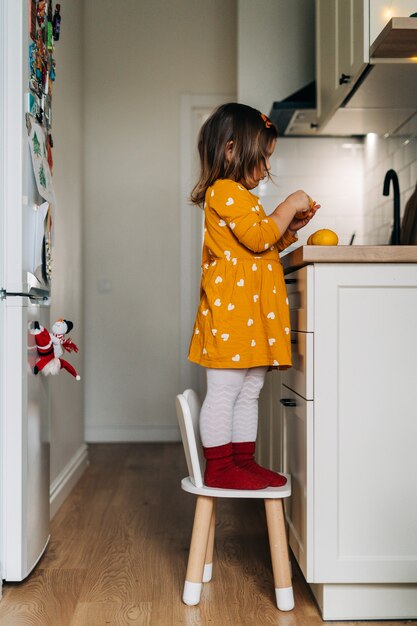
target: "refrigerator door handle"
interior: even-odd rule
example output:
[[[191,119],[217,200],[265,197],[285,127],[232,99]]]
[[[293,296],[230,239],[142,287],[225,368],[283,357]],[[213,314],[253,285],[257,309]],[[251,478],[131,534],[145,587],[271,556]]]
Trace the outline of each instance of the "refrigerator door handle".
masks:
[[[4,289],[0,289],[0,300],[4,300],[8,297],[27,297],[34,301],[47,301],[49,298],[49,291],[41,289],[35,288],[31,288],[29,292],[8,292]]]

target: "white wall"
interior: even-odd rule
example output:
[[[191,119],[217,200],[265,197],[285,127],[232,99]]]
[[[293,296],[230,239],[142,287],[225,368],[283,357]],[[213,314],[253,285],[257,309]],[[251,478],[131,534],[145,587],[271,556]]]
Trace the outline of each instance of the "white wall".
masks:
[[[254,107],[269,115],[273,102],[283,99],[315,79],[315,0],[238,0],[238,101]]]
[[[187,356],[180,353],[180,109],[181,93],[232,93],[236,91],[236,0],[155,0],[151,2],[132,0],[89,0],[85,6],[84,92],[85,100],[85,211],[84,232],[85,288],[85,404],[87,441],[178,439],[174,399],[179,390],[179,362]]]
[[[83,0],[61,0],[62,25],[61,38],[55,45],[56,77],[53,93],[53,109],[52,132],[54,143],[53,154],[54,162],[53,177],[57,200],[54,224],[53,270],[51,323],[61,317],[74,321],[74,330],[69,334],[80,350],[78,355],[71,353],[67,358],[84,377],[83,359],[85,350],[83,341],[82,262],[83,162],[83,104],[82,81],[83,52],[82,48],[83,30]],[[77,382],[67,372],[62,371],[59,376],[54,377],[50,385],[52,391],[51,420],[51,481],[52,513],[58,507],[85,462],[83,403],[83,381]]]

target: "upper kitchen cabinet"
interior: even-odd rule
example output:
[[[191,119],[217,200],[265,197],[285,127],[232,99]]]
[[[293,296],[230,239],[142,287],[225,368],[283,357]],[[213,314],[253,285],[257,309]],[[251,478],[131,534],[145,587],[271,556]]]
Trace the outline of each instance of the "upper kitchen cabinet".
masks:
[[[343,134],[343,128],[350,134],[363,134],[367,132],[392,133],[417,110],[417,89],[411,86],[417,85],[417,67],[413,58],[417,53],[417,19],[408,17],[416,10],[416,2],[407,0],[394,2],[380,0],[316,0],[316,54],[317,100],[316,133],[321,134]]]
[[[317,121],[319,126],[323,126],[330,118],[342,103],[369,62],[369,9],[367,0],[317,0],[316,9],[317,36],[316,41],[317,75]]]

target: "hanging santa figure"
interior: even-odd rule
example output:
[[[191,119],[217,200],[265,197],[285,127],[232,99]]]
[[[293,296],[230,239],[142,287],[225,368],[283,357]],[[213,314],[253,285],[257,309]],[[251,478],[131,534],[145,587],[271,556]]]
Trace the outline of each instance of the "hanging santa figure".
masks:
[[[35,375],[41,372],[46,376],[58,374],[61,369],[65,369],[77,380],[81,379],[74,367],[65,360],[61,358],[65,350],[69,352],[73,351],[78,353],[78,347],[74,344],[70,338],[65,339],[65,335],[73,329],[73,323],[67,320],[61,319],[52,326],[52,334],[35,320],[33,328],[30,331],[35,340],[39,357],[33,369]]]

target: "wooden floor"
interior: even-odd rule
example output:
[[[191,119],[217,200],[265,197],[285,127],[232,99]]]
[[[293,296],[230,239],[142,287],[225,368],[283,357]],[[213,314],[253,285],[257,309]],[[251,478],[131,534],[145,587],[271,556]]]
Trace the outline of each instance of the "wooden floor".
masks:
[[[219,501],[215,560],[213,581],[205,585],[199,607],[188,607],[180,602],[193,517],[194,497],[181,491],[179,484],[186,471],[181,444],[99,444],[90,446],[91,464],[52,522],[52,537],[46,553],[31,576],[22,583],[5,583],[0,608],[0,626],[101,626],[106,624],[121,626],[169,626],[173,625],[248,626],[278,625],[287,626],[316,626],[323,623],[312,597],[298,570],[294,567],[295,610],[287,614],[276,610],[264,513],[262,503],[247,501]],[[412,623],[411,621],[359,622],[374,626]],[[347,626],[356,622],[328,622]]]

